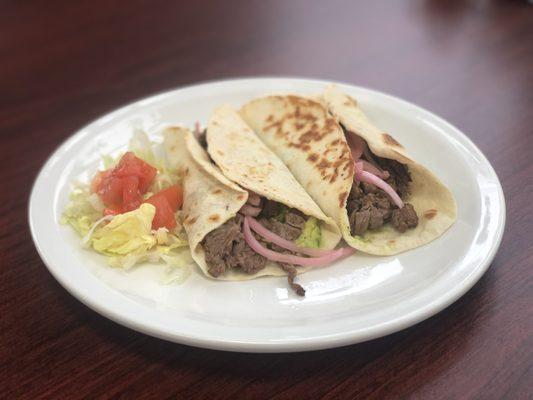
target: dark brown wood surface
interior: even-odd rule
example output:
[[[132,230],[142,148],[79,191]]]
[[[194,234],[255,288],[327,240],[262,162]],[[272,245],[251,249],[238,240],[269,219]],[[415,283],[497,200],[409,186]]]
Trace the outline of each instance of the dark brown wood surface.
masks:
[[[0,398],[169,398],[309,398],[524,399],[533,397],[533,243],[533,8],[524,1],[303,1],[33,1],[6,1],[0,2],[0,173],[2,188],[0,207]],[[67,293],[51,276],[36,253],[29,234],[26,208],[32,182],[44,161],[61,142],[84,124],[116,107],[153,93],[200,81],[252,75],[289,75],[339,80],[392,93],[434,111],[462,129],[488,157],[502,181],[507,201],[507,226],[500,249],[489,271],[470,292],[439,315],[391,336],[344,348],[298,354],[237,354],[198,349],[158,340],[130,330],[99,316]]]

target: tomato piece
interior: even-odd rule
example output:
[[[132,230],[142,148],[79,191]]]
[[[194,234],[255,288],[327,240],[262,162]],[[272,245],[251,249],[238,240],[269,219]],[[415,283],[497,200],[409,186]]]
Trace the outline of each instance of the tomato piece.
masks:
[[[121,179],[111,175],[102,180],[97,190],[97,193],[100,197],[104,204],[109,208],[117,209],[121,209],[123,201],[123,183]]]
[[[154,218],[152,222],[152,229],[158,229],[165,226],[168,230],[172,229],[176,226],[176,222],[173,210],[169,202],[165,196],[161,196],[153,195],[144,202],[152,204],[156,208],[156,212]]]
[[[139,207],[142,201],[142,196],[139,190],[139,178],[136,176],[128,176],[122,179],[122,199],[123,203],[122,208],[123,212],[131,211]]]
[[[142,202],[142,196],[148,189],[157,173],[157,169],[137,157],[131,152],[126,152],[116,167],[103,171],[98,172],[95,176],[91,184],[91,190],[95,193],[97,193],[107,208],[110,212],[117,213],[125,212],[133,210],[139,207]]]
[[[111,175],[112,171],[110,168],[110,170],[100,171],[97,172],[91,183],[91,191],[94,193],[98,193],[98,191],[104,180],[108,178]]]
[[[162,197],[166,198],[170,206],[174,212],[181,208],[183,200],[183,193],[182,189],[180,185],[173,185],[151,196],[151,198],[155,198]]]
[[[157,169],[137,157],[131,152],[127,152],[122,157],[113,172],[114,175],[118,177],[137,176],[139,179],[139,184],[138,186],[141,193],[145,194],[157,173]]]

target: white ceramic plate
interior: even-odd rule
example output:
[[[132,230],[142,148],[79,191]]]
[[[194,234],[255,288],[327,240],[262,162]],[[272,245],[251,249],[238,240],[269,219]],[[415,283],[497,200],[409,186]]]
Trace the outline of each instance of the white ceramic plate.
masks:
[[[326,82],[300,79],[263,78],[222,81],[183,88],[144,99],[107,114],[79,131],[59,147],[43,167],[34,185],[29,206],[29,220],[34,242],[49,271],[68,291],[97,312],[123,325],[154,336],[189,345],[225,350],[259,352],[301,351],[333,347],[360,342],[395,332],[432,316],[459,298],[484,274],[498,249],[505,223],[505,205],[501,186],[491,165],[473,143],[456,128],[428,111],[392,96],[359,87],[341,85],[343,89],[357,98],[372,120],[383,129],[394,134],[415,159],[433,171],[452,191],[458,203],[458,220],[443,236],[423,247],[393,257],[379,257],[357,254],[330,267],[306,273],[297,279],[308,290],[305,298],[299,298],[288,290],[285,278],[265,278],[244,282],[220,282],[207,279],[194,267],[191,277],[182,285],[165,285],[161,283],[162,267],[146,265],[127,272],[108,267],[102,256],[83,249],[75,232],[58,223],[74,179],[87,179],[99,165],[101,154],[117,153],[125,149],[134,128],[140,127],[156,138],[162,127],[171,123],[181,123],[192,127],[195,121],[206,121],[211,110],[218,104],[229,103],[237,106],[254,97],[277,92],[315,93],[321,91]]]

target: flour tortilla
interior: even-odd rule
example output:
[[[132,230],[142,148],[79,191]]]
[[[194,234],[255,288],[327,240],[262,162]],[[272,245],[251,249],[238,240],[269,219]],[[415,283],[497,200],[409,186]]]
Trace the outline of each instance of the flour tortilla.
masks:
[[[401,145],[390,135],[375,127],[365,116],[355,100],[344,94],[334,86],[329,86],[318,100],[290,95],[265,97],[253,100],[242,107],[240,111],[242,117],[266,145],[276,153],[325,213],[336,221],[346,242],[352,247],[364,252],[377,255],[392,255],[420,246],[437,238],[451,226],[456,218],[456,205],[452,194],[431,172],[411,159]],[[419,217],[419,225],[401,234],[388,223],[378,230],[367,231],[363,236],[351,236],[346,204],[354,176],[353,160],[340,123],[347,129],[365,139],[372,152],[377,156],[394,160],[407,165],[412,177],[410,186],[411,194],[404,200],[413,205]]]
[[[205,258],[205,253],[201,243],[207,234],[216,229],[235,216],[248,199],[248,192],[244,190],[224,176],[218,168],[212,163],[204,149],[200,145],[189,130],[179,127],[172,127],[164,130],[164,143],[168,159],[172,167],[183,172],[183,180],[184,200],[183,205],[184,227],[187,234],[192,257],[206,276],[212,279],[232,281],[250,280],[263,276],[284,276],[288,275],[275,263],[269,261],[263,269],[252,275],[232,269],[227,271],[222,275],[216,278],[209,274]],[[309,268],[298,267],[296,272],[301,273]]]
[[[320,248],[333,249],[341,239],[341,233],[334,220],[326,215],[298,182],[284,163],[265,145],[242,119],[236,110],[229,106],[219,106],[213,112],[207,126],[207,141],[209,154],[225,176],[243,188],[250,190],[262,196],[298,210],[307,216],[315,217],[319,221],[322,231]]]
[[[169,161],[173,167],[183,171],[184,175],[183,181],[184,199],[183,205],[184,227],[187,234],[192,257],[205,275],[212,279],[216,279],[209,274],[201,242],[208,233],[217,228],[236,215],[238,211],[247,201],[248,193],[237,185],[225,178],[218,168],[212,165],[206,153],[200,146],[190,131],[185,128],[177,127],[171,127],[164,130],[164,143]],[[216,278],[220,280],[236,281],[254,279],[262,276],[283,276],[287,274],[274,263],[268,263],[265,268],[252,275],[247,274],[234,270],[229,270],[224,274]]]

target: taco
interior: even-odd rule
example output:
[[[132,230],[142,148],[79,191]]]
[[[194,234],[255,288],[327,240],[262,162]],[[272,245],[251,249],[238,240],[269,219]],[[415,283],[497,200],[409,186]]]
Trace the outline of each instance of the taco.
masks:
[[[243,280],[266,276],[278,276],[287,275],[291,287],[301,296],[306,291],[294,281],[295,276],[313,266],[325,265],[346,254],[345,249],[332,250],[342,237],[335,223],[325,215],[298,183],[282,162],[258,140],[254,133],[246,126],[235,111],[227,107],[219,107],[213,114],[208,125],[206,136],[199,141],[190,131],[179,128],[168,129],[165,133],[165,141],[170,159],[185,160],[183,224],[188,236],[192,257],[208,277],[224,280]],[[229,143],[246,143],[246,154],[235,154],[240,150]],[[200,143],[209,144],[213,160]],[[222,171],[212,160],[219,161]]]
[[[390,135],[375,127],[363,113],[354,99],[344,94],[336,86],[329,86],[318,100],[293,95],[265,97],[253,100],[243,106],[240,112],[242,117],[268,147],[276,153],[325,213],[336,221],[346,242],[354,248],[370,254],[381,255],[392,255],[420,246],[437,238],[451,226],[456,218],[456,205],[452,194],[431,172],[411,158],[401,144]]]

